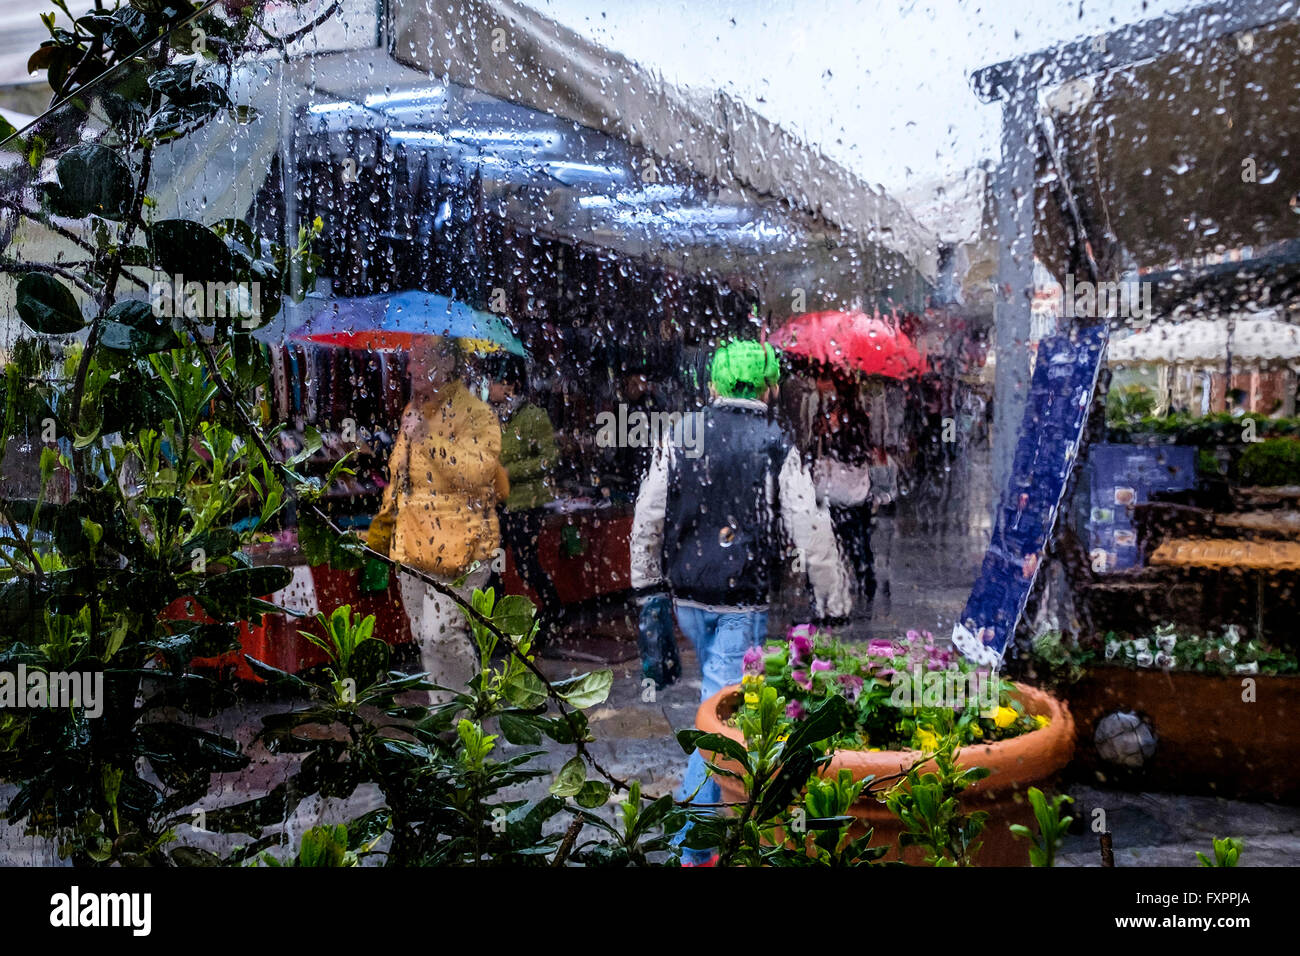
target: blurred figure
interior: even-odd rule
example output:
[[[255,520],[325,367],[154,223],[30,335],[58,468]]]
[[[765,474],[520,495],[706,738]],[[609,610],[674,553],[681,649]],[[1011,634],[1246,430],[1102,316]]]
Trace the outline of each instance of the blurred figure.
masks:
[[[647,369],[630,369],[624,375],[619,393],[622,401],[627,407],[627,415],[631,418],[636,411],[651,417],[656,412],[667,412],[676,407],[680,407],[680,401],[676,402],[663,385],[652,378]],[[653,444],[634,444],[620,450],[620,465],[630,480],[632,488],[636,488],[648,469],[653,451]]]
[[[522,393],[526,385],[526,370],[523,359],[503,351],[487,357],[484,364],[489,376],[489,401],[498,415],[501,426],[501,463],[508,473],[510,491],[501,511],[502,544],[512,550],[518,575],[539,596],[539,617],[545,622],[554,622],[561,613],[562,603],[553,583],[540,562],[538,541],[547,513],[545,506],[557,498],[551,474],[559,457],[554,428],[545,410],[527,401]],[[541,635],[544,639],[549,628],[543,626]]]
[[[811,583],[818,617],[846,617],[851,609],[850,591],[828,513],[818,506],[812,479],[790,437],[769,413],[769,403],[776,399],[780,368],[774,348],[756,341],[731,341],[715,352],[710,367],[712,401],[691,424],[701,441],[691,454],[683,434],[687,421],[657,446],[638,496],[631,535],[631,580],[643,607],[672,598],[679,627],[695,647],[702,674],[701,700],[741,680],[745,652],[765,642],[771,589],[781,576],[780,563],[786,552],[783,534],[793,541]],[[721,792],[698,751],[691,756],[678,799],[716,804]],[[685,849],[682,865],[710,865],[715,855],[711,851]]]
[[[897,461],[885,447],[875,447],[870,454],[871,528],[874,562],[875,596],[879,598],[882,611],[886,616],[892,612],[891,582],[897,506],[899,491],[899,470]]]
[[[827,504],[834,524],[836,538],[853,569],[859,594],[865,597],[869,610],[876,588],[871,541],[871,477],[868,442],[869,431],[866,420],[840,394],[839,387],[833,379],[826,378],[818,382],[820,410],[815,423],[815,440],[813,444],[813,475],[820,499]]]
[[[461,592],[466,598],[489,582],[492,558],[500,542],[496,504],[509,493],[509,481],[500,461],[502,437],[495,413],[465,385],[466,353],[455,340],[429,336],[410,355],[411,399],[404,411],[389,465],[389,483],[385,489],[381,509],[372,522],[367,537],[367,545],[448,585],[464,576]],[[459,691],[480,669],[467,620],[458,605],[404,570],[399,575],[402,598],[425,669],[434,683]],[[449,699],[450,694],[434,692],[434,704]]]

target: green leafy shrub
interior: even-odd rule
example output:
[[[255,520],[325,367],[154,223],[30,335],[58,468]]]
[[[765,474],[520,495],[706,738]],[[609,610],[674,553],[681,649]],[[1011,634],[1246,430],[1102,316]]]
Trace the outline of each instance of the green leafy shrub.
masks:
[[[1241,454],[1237,468],[1239,479],[1243,484],[1257,486],[1300,485],[1300,440],[1288,438],[1271,438],[1249,445]]]
[[[1241,446],[1246,418],[1253,421],[1256,436],[1264,438],[1277,437],[1300,437],[1300,418],[1268,418],[1254,415],[1238,416],[1222,412],[1202,416],[1179,412],[1162,417],[1147,416],[1135,421],[1108,423],[1108,441],[1119,443],[1164,443],[1203,446]]]
[[[1129,424],[1151,416],[1156,406],[1156,398],[1148,387],[1135,384],[1109,390],[1106,397],[1106,422],[1110,426]]]
[[[970,866],[983,843],[978,839],[989,819],[986,810],[963,814],[959,801],[959,794],[991,773],[987,768],[977,767],[962,770],[957,764],[957,745],[954,736],[943,739],[934,757],[935,771],[922,772],[915,764],[904,777],[886,796],[885,804],[902,822],[904,829],[899,838],[900,847],[916,846],[924,849],[925,864],[938,867]]]
[[[1202,867],[1236,867],[1239,862],[1239,858],[1244,846],[1243,841],[1237,838],[1228,837],[1221,839],[1213,839],[1214,859],[1212,860],[1202,853],[1198,851],[1196,855]]]
[[[1053,796],[1050,803],[1039,788],[1031,787],[1028,791],[1028,797],[1038,829],[1037,834],[1022,824],[1012,824],[1009,829],[1016,838],[1031,840],[1029,851],[1031,867],[1050,867],[1054,865],[1056,853],[1073,820],[1072,816],[1061,816],[1061,809],[1064,804],[1073,803],[1073,798],[1063,794]]]

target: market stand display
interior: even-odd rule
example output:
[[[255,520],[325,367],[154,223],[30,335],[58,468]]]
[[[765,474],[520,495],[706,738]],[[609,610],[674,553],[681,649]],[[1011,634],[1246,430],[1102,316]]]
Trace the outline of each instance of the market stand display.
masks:
[[[1129,438],[1102,445],[1104,402],[1092,401],[1078,456],[1092,471],[1079,471],[1043,558],[1061,564],[1068,586],[1053,594],[1040,587],[1034,619],[1080,630],[1083,679],[1063,687],[1079,717],[1079,751],[1083,764],[1141,786],[1201,787],[1296,798],[1293,766],[1300,762],[1300,741],[1285,728],[1294,721],[1296,644],[1290,622],[1297,604],[1297,527],[1282,508],[1243,500],[1230,469],[1267,456],[1252,450],[1275,414],[1293,409],[1296,293],[1300,271],[1291,183],[1300,175],[1295,147],[1294,53],[1300,29],[1280,5],[1252,3],[1201,7],[984,69],[974,77],[978,92],[1003,104],[1005,151],[996,196],[1004,309],[999,308],[997,474],[1000,485],[1012,477],[1035,399],[1024,388],[1044,359],[1027,348],[1037,265],[1061,288],[1124,287],[1152,307],[1136,317],[1119,304],[1055,316],[1059,332],[1072,337],[1099,323],[1106,328],[1110,357],[1100,391],[1104,395],[1112,375],[1142,362],[1197,369],[1208,382],[1205,398],[1214,413],[1226,407],[1233,388],[1251,390],[1221,423],[1222,447],[1165,435],[1149,442]],[[1166,620],[1199,635],[1226,626],[1275,664],[1271,673],[1233,661],[1230,647],[1195,665],[1224,668],[1224,677],[1187,671],[1195,662],[1145,647],[1132,668],[1105,662],[1099,650],[1113,626],[1143,636]],[[1037,642],[1051,635],[1012,618],[1020,659],[1038,668]],[[1268,157],[1269,171],[1256,182],[1241,176],[1241,156]],[[1157,407],[1180,404],[1186,397],[1162,374],[1171,394],[1154,396]],[[1146,459],[1147,467],[1129,468],[1128,459]]]

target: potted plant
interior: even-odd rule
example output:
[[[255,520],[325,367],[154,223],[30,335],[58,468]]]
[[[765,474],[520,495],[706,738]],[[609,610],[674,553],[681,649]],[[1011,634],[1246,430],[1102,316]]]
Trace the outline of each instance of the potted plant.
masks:
[[[1238,625],[1203,628],[1166,623],[1134,633],[1112,631],[1069,641],[1053,630],[1036,636],[1028,661],[1040,678],[1053,683],[1076,715],[1078,754],[1076,766],[1112,784],[1294,802],[1300,794],[1300,771],[1293,757],[1300,747],[1296,716],[1300,711],[1300,662],[1293,650],[1245,635]]]
[[[1072,759],[1075,728],[1067,706],[1047,692],[1024,684],[1003,681],[994,673],[976,668],[951,650],[936,645],[929,633],[909,631],[904,642],[874,640],[865,645],[847,645],[804,624],[791,630],[784,643],[753,650],[746,656],[744,682],[724,689],[701,703],[696,720],[698,730],[745,742],[740,726],[746,708],[757,705],[762,688],[774,687],[787,702],[787,714],[797,721],[823,698],[840,693],[857,709],[851,728],[835,737],[833,758],[821,769],[822,776],[833,780],[845,769],[857,780],[872,778],[877,785],[865,790],[851,807],[859,833],[873,827],[872,846],[888,846],[896,857],[902,822],[876,795],[882,782],[904,779],[910,769],[931,770],[942,740],[956,739],[961,747],[954,758],[957,769],[986,768],[988,775],[963,789],[959,801],[964,812],[989,814],[978,862],[983,865],[1024,865],[1025,849],[1016,843],[1008,825],[1032,823],[1032,811],[1024,796],[1031,786],[1043,787]],[[718,778],[726,802],[743,803],[743,786],[738,779],[721,773]],[[710,761],[725,769],[730,765],[723,754],[711,753]],[[907,862],[920,862],[920,853],[910,849],[903,854]]]

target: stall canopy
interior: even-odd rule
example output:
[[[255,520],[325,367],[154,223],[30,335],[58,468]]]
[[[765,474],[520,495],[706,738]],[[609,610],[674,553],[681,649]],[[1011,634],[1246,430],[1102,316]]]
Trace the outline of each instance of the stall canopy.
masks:
[[[826,220],[863,243],[880,244],[899,253],[930,282],[937,276],[937,242],[902,205],[723,91],[683,89],[670,84],[616,52],[604,49],[515,0],[466,0],[453,6],[397,3],[394,15],[394,55],[399,61],[500,98],[607,133],[720,184],[772,197]]]
[[[1300,210],[1295,200],[1300,174],[1300,104],[1293,94],[1300,80],[1300,24],[1289,18],[1180,47],[1160,57],[1076,77],[1043,93],[1041,105],[1046,151],[1053,150],[1064,168],[1048,172],[1048,178],[1063,177],[1098,260],[1118,273],[1134,271],[1154,282],[1158,309],[1165,312],[1190,299],[1224,311],[1279,300],[1300,285]],[[1039,231],[1034,251],[1058,276],[1070,270],[1059,228]],[[1044,210],[1059,216],[1059,204],[1048,203]]]
[[[234,130],[215,124],[155,151],[155,214],[212,220],[246,216],[268,189],[282,189],[289,231],[312,218],[297,207],[310,162],[391,186],[394,199],[385,228],[409,228],[420,216],[440,217],[440,211],[421,207],[420,178],[471,183],[492,211],[532,234],[579,242],[631,259],[652,260],[681,274],[736,277],[777,315],[796,309],[841,308],[857,300],[884,307],[923,308],[936,271],[937,242],[901,205],[725,94],[676,89],[616,53],[603,50],[519,4],[469,2],[452,10],[432,5],[394,4],[387,46],[359,33],[354,44],[315,49],[302,40],[286,62],[271,56],[235,72],[231,99],[252,106],[251,121]],[[265,335],[279,336],[308,315],[289,307]],[[58,235],[24,225],[20,243],[62,244]],[[493,52],[503,36],[507,52]],[[324,215],[328,231],[338,217]]]
[[[1229,361],[1236,367],[1287,366],[1300,369],[1300,327],[1268,319],[1240,316],[1234,319],[1193,319],[1176,323],[1157,323],[1146,329],[1110,343],[1108,357],[1111,365],[1167,365],[1190,366],[1223,370]]]

